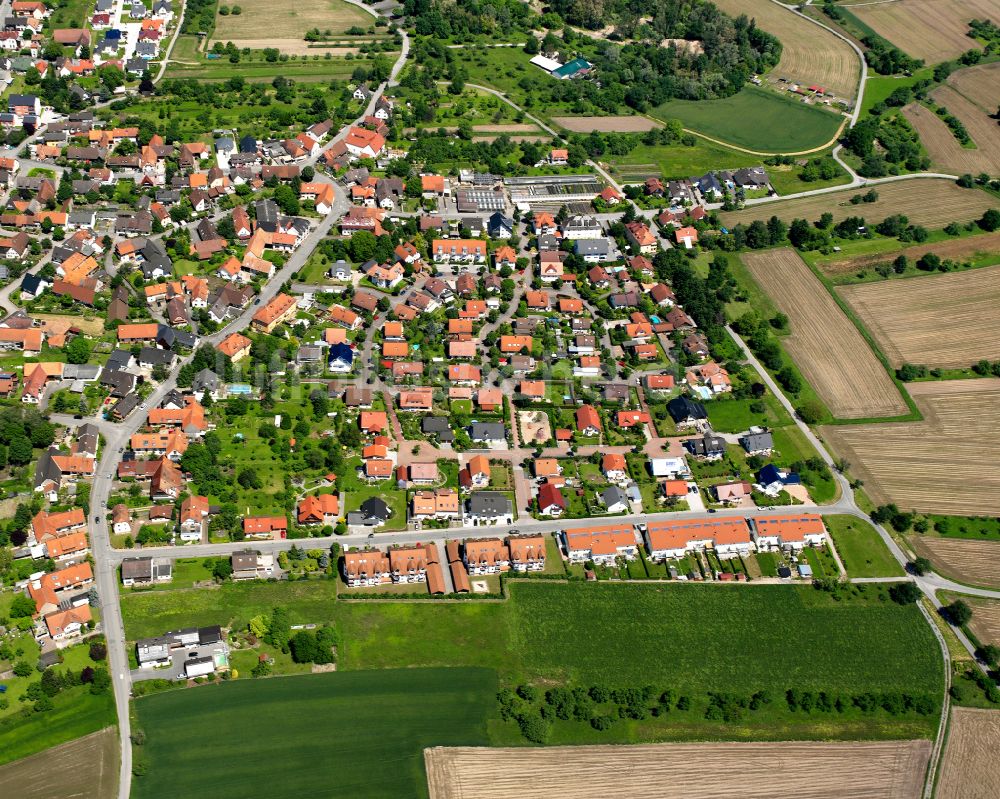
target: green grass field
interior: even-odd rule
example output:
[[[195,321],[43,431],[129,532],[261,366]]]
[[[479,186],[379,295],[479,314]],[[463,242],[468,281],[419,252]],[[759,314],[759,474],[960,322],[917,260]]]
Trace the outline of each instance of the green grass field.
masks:
[[[805,688],[847,690],[935,689],[939,684],[939,658],[935,640],[915,607],[901,607],[878,597],[881,587],[874,587],[857,600],[837,602],[811,587],[757,586],[736,591],[697,586],[606,584],[599,585],[512,583],[507,603],[333,603],[334,581],[224,585],[217,591],[186,591],[125,595],[121,601],[129,640],[185,625],[231,624],[241,627],[254,615],[282,603],[294,623],[333,621],[340,631],[339,669],[350,670],[426,666],[483,666],[496,668],[505,680],[563,679],[587,683],[601,681],[622,685],[655,681],[692,691],[712,689],[724,678],[729,690],[783,689],[789,680]]]
[[[487,714],[495,707],[496,673],[483,669],[404,670],[344,674],[336,673],[235,682],[149,696],[134,703],[139,726],[147,733],[147,742],[135,755],[148,766],[148,773],[133,780],[133,795],[137,799],[204,795],[208,784],[215,799],[237,799],[262,794],[271,797],[422,797],[427,795],[422,749],[434,745],[483,745],[487,743]]]
[[[650,115],[659,119],[678,119],[688,128],[733,145],[768,153],[789,153],[803,151],[823,146],[833,138],[844,118],[831,112],[786,99],[772,92],[752,87],[748,87],[732,97],[717,100],[697,101],[672,100],[653,109]]]
[[[624,156],[606,156],[612,173],[626,182],[643,182],[646,177],[659,175],[666,178],[687,178],[718,169],[735,169],[759,164],[759,157],[720,146],[699,137],[693,147],[680,144],[648,146],[640,145]]]
[[[850,577],[886,577],[903,576],[903,570],[873,527],[868,522],[849,515],[824,516],[824,521],[833,539],[838,552]]]

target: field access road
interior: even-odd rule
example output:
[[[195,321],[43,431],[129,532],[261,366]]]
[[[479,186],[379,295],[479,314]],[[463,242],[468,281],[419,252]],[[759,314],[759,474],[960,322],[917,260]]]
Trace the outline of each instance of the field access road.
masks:
[[[945,173],[923,172],[877,178],[864,178],[857,175],[845,162],[837,161],[854,176],[851,182],[834,186],[783,195],[748,199],[743,202],[745,206],[757,205],[810,197],[858,188],[867,188],[900,181],[927,179],[936,179],[957,180],[959,176]]]

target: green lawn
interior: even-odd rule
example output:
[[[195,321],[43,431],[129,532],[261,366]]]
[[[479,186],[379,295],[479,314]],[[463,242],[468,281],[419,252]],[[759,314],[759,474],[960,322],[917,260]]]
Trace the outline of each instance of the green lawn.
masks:
[[[376,531],[402,530],[406,529],[406,493],[395,488],[393,481],[386,481],[379,485],[363,486],[347,489],[344,514],[358,510],[363,502],[372,497],[377,497],[386,502],[391,511],[391,517],[383,527],[376,528]]]
[[[721,397],[705,403],[705,406],[712,429],[721,433],[736,433],[745,431],[751,426],[769,426],[774,420],[770,418],[767,412],[761,413],[755,413],[750,407],[754,400],[749,398],[740,399]]]
[[[797,167],[780,169],[775,167],[768,167],[768,173],[772,187],[778,194],[783,195],[831,187],[850,183],[851,178],[843,168],[839,166],[839,174],[835,177],[830,179],[810,181],[805,181],[800,178],[803,170]]]
[[[483,745],[487,744],[487,715],[495,708],[496,673],[483,669],[405,670],[341,674],[337,673],[234,682],[148,696],[134,703],[139,726],[147,733],[147,743],[135,753],[149,772],[133,781],[133,796],[142,799],[203,795],[208,784],[215,799],[239,799],[264,792],[270,797],[426,797],[427,789],[422,750],[427,746]]]
[[[785,98],[773,92],[749,86],[735,95],[724,99],[696,101],[672,100],[653,109],[650,115],[662,120],[679,119],[686,127],[726,143],[763,152],[788,153],[810,150],[824,145],[834,137],[845,118],[837,114]]]
[[[870,523],[849,515],[824,516],[824,521],[832,537],[839,555],[850,577],[891,577],[904,575],[904,571]]]

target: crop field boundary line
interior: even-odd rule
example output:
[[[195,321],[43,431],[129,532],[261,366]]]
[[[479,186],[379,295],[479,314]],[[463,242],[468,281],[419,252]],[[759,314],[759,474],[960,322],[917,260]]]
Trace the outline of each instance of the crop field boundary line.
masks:
[[[916,403],[905,388],[905,384],[898,378],[888,359],[877,343],[874,337],[856,314],[847,301],[839,295],[834,284],[824,275],[820,269],[799,256],[809,269],[820,281],[838,306],[857,329],[880,362],[899,392],[911,413],[895,417],[875,417],[860,419],[835,419],[834,424],[853,424],[924,421],[924,417]]]
[[[830,410],[831,420],[823,423],[829,425],[848,425],[913,422],[924,420],[923,414],[913,399],[890,367],[888,359],[877,345],[869,332],[852,311],[846,301],[839,297],[834,289],[834,284],[824,277],[819,269],[808,262],[795,250],[796,255],[821,282],[828,293],[832,295],[834,301],[858,330],[886,371],[890,379],[898,389],[903,400],[911,413],[892,417],[867,417],[855,419],[842,419],[836,416]],[[775,337],[782,351],[801,373],[801,369],[796,361],[787,350],[780,337]],[[770,295],[749,271],[745,270],[748,276],[761,292],[770,297]],[[780,249],[788,245],[781,245],[754,252],[765,252],[769,250]],[[772,370],[767,371],[774,377]]]
[[[823,151],[830,148],[836,144],[849,120],[846,116],[841,122],[835,135],[828,141],[823,144],[813,148],[794,152],[772,151],[758,151],[730,143],[707,135],[699,131],[684,127],[681,129],[686,133],[696,136],[710,142],[730,149],[748,154],[769,157],[780,155],[792,156],[807,155]],[[647,114],[642,114],[647,118],[655,119]],[[663,120],[655,120],[661,122]]]

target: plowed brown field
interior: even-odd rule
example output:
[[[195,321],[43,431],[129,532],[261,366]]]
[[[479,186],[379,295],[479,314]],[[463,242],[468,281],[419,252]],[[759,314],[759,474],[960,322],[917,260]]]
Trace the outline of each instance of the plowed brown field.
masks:
[[[838,455],[851,462],[851,473],[865,481],[865,489],[878,503],[894,502],[902,509],[953,515],[1000,515],[1000,470],[996,469],[997,453],[1000,449],[1000,379],[979,379],[913,383],[906,387],[925,417],[919,422],[827,426],[822,428],[822,435]],[[996,544],[997,558],[990,567],[995,575],[1000,573],[1000,544]]]
[[[997,768],[996,754],[1000,747],[1000,711],[952,707],[948,739],[942,761],[935,795],[937,799],[994,799],[1000,795],[1000,768]]]
[[[777,37],[783,45],[780,61],[772,73],[777,76],[808,85],[817,84],[844,98],[855,98],[860,76],[860,59],[848,44],[830,32],[770,0],[715,0],[715,4],[724,12],[733,16],[745,15],[755,20],[761,29]]]
[[[930,559],[936,570],[943,575],[962,582],[988,587],[1000,587],[1000,542],[915,535],[910,537],[910,542],[918,553]]]
[[[118,743],[115,728],[109,728],[0,767],[0,796],[21,799],[110,799],[116,795],[118,779]]]
[[[868,223],[876,223],[893,214],[904,214],[911,223],[934,229],[942,228],[951,221],[962,223],[979,219],[987,208],[996,206],[996,201],[983,191],[972,189],[964,189],[947,179],[918,178],[879,185],[875,187],[879,197],[877,202],[853,205],[849,201],[851,197],[864,191],[851,189],[799,198],[754,204],[740,210],[721,214],[722,223],[729,228],[740,222],[747,225],[756,220],[766,221],[773,215],[789,223],[796,218],[803,218],[811,222],[818,220],[824,212],[833,213],[835,222],[850,216],[862,216]]]
[[[788,248],[744,255],[744,262],[754,278],[790,319],[791,335],[784,340],[784,345],[805,377],[827,404],[837,418],[887,417],[906,413],[907,406],[883,366],[855,326],[841,310],[823,285],[794,251]]]
[[[760,799],[840,799],[844,797],[879,797],[883,799],[912,799],[919,795],[930,750],[930,741],[858,742],[707,743],[531,748],[433,748],[424,751],[430,799],[601,799],[714,799],[725,796]]]
[[[849,10],[878,33],[908,54],[932,64],[953,58],[970,49],[982,49],[979,44],[967,36],[969,19],[997,19],[1000,15],[1000,3],[995,0],[896,0],[896,2],[868,3],[850,6]]]
[[[877,341],[883,352],[894,366],[909,363],[948,368],[967,367],[981,359],[996,360],[1000,355],[1000,265],[964,271],[841,287],[837,290],[848,302]]]
[[[551,118],[554,123],[572,132],[579,132],[588,133],[592,131],[609,132],[644,132],[663,126],[660,122],[647,117],[622,115],[620,116],[597,117],[591,116],[559,116]]]
[[[995,600],[972,597],[962,597],[973,608],[973,616],[968,626],[980,641],[984,644],[1000,645],[1000,600]]]

